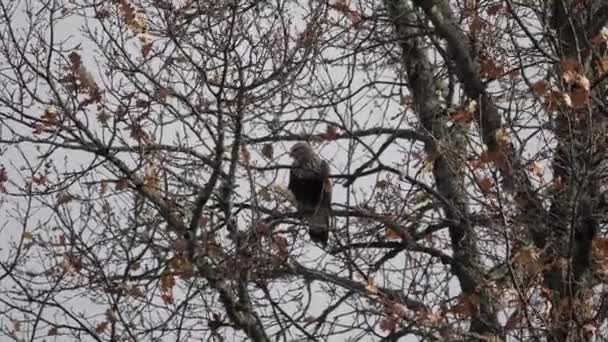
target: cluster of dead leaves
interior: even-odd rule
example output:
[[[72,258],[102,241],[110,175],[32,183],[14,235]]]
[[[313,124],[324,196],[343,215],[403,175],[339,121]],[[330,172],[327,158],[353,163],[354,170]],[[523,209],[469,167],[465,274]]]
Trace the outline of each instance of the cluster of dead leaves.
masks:
[[[12,323],[12,328],[9,327],[11,326],[6,325],[6,327],[8,331],[8,335],[14,337],[23,330],[21,325],[27,321],[23,321],[14,319],[10,319],[11,325]],[[51,326],[47,332],[47,336],[54,336],[58,334],[58,328],[54,326]]]
[[[470,294],[461,294],[458,298],[457,303],[448,311],[456,316],[462,319],[472,317],[477,312],[480,304],[480,300],[476,295]]]
[[[30,191],[34,186],[45,186],[49,184],[49,182],[48,173],[44,172],[46,173],[41,173],[32,175],[27,182],[27,187]]]
[[[506,151],[510,148],[511,142],[511,135],[505,127],[498,129],[495,133],[495,140],[498,146],[493,149],[484,150],[479,156],[478,158],[473,158],[469,159],[469,165],[473,171],[479,171],[490,165],[494,165],[500,168],[504,167],[507,162],[507,156]],[[475,182],[483,193],[490,193],[494,187],[495,183],[491,176],[490,176],[485,173],[481,173],[475,177]]]
[[[174,288],[176,284],[175,278],[171,273],[166,273],[161,275],[160,283],[161,293],[161,297],[164,303],[169,304],[173,304],[174,302],[173,288]]]
[[[42,114],[39,121],[35,124],[33,134],[38,136],[44,132],[48,133],[52,133],[58,125],[60,120],[60,114],[58,109],[54,106],[49,106]]]
[[[427,327],[437,327],[443,318],[439,314],[424,308],[410,308],[406,305],[390,298],[377,286],[372,276],[366,276],[360,281],[370,297],[382,306],[382,316],[379,321],[379,328],[385,332],[392,332],[396,330],[397,326],[403,322],[415,322],[420,325]]]
[[[327,125],[325,133],[324,133],[320,135],[321,139],[326,140],[334,140],[338,138],[340,136],[336,127],[332,125]]]
[[[113,310],[108,308],[105,313],[105,320],[101,322],[96,325],[95,331],[97,334],[101,334],[105,332],[109,327],[110,323],[115,322],[117,318],[115,312],[114,314]]]
[[[143,182],[145,186],[153,189],[158,188],[161,182],[160,173],[158,169],[154,167],[150,166],[148,166],[145,170],[143,180]]]
[[[286,188],[280,185],[272,185],[268,187],[266,191],[268,191],[268,195],[269,197],[271,193],[272,194],[276,195],[279,202],[281,202],[286,201],[290,203],[294,206],[296,205],[296,201],[295,198],[291,192]]]
[[[152,138],[150,134],[142,125],[141,122],[134,122],[129,126],[131,127],[126,128],[130,133],[130,137],[137,141],[140,144],[148,144],[152,142]]]
[[[440,314],[427,309],[420,309],[416,310],[405,305],[394,301],[383,301],[384,313],[385,314],[379,322],[379,326],[382,331],[389,332],[394,332],[399,324],[402,322],[408,322],[406,323],[416,322],[418,325],[431,328],[431,327],[435,328],[439,326],[443,318]]]
[[[601,277],[608,280],[608,239],[604,238],[593,239],[592,246],[592,259],[594,263],[594,268],[596,273]]]
[[[331,4],[330,3],[330,7],[345,15],[351,23],[351,28],[356,28],[360,25],[363,20],[363,16],[361,12],[355,9],[351,9],[351,0],[338,0]]]
[[[542,266],[540,262],[540,251],[536,248],[532,246],[526,246],[521,248],[517,251],[512,259],[512,263],[515,268],[524,272],[529,275],[533,275],[537,274],[542,271]]]
[[[485,57],[479,59],[479,71],[482,77],[491,80],[501,79],[500,78],[507,74],[505,66],[497,62],[495,58],[489,57]]]
[[[270,160],[273,159],[274,155],[274,150],[272,144],[266,144],[264,145],[263,146],[261,152],[264,157]]]
[[[135,6],[127,0],[112,0],[111,3],[117,6],[119,13],[127,25],[133,32],[141,42],[141,52],[144,58],[148,55],[152,48],[153,42],[148,32],[148,27],[146,19],[142,13],[137,10]],[[111,16],[110,8],[104,5],[96,8],[96,18],[102,20]]]
[[[247,146],[243,145],[242,144],[240,153],[241,161],[242,163],[246,165],[251,165],[251,154]]]
[[[565,92],[553,89],[547,81],[541,80],[533,84],[532,89],[535,94],[544,100],[544,104],[547,110],[554,111],[564,107],[575,109],[582,109],[588,106],[590,95],[591,83],[584,73],[582,65],[576,59],[565,59],[560,62],[560,69],[562,82],[567,88]]]
[[[403,240],[409,241],[413,238],[409,235],[411,235],[407,228],[400,225],[400,219],[399,215],[386,215],[380,220],[385,226],[385,238],[388,240],[400,240],[405,239]]]
[[[63,192],[59,192],[56,198],[57,202],[56,203],[58,206],[72,202],[74,200],[78,199],[78,196],[72,194],[66,191],[61,191]]]
[[[69,65],[66,69],[67,74],[60,79],[60,82],[70,89],[79,93],[85,93],[89,95],[89,98],[84,100],[81,104],[83,106],[94,103],[99,103],[103,97],[100,89],[93,76],[82,63],[82,58],[79,52],[73,51],[68,55]],[[54,119],[55,113],[46,113],[46,119]]]
[[[473,121],[475,113],[477,110],[477,102],[474,100],[468,100],[465,105],[461,108],[457,110],[450,113],[450,118],[452,121],[464,124],[469,124]]]
[[[58,265],[55,271],[56,271],[57,275],[72,274],[79,273],[82,269],[82,262],[80,258],[71,253],[67,253],[62,260]]]

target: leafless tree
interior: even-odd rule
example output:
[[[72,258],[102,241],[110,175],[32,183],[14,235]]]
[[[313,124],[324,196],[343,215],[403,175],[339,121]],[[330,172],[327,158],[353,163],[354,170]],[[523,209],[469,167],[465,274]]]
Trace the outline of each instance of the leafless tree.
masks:
[[[0,314],[2,339],[20,341],[594,341],[608,340],[608,255],[606,182],[608,175],[608,4],[601,0],[383,0],[215,0],[0,0]],[[292,145],[307,141],[331,167],[332,221],[328,246],[314,243],[287,187]]]

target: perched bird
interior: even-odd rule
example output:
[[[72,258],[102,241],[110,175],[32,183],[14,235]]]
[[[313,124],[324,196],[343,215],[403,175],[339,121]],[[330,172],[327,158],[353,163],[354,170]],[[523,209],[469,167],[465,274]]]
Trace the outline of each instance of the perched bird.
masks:
[[[288,188],[295,198],[298,211],[310,225],[309,232],[311,240],[326,246],[327,244],[330,226],[331,202],[331,197],[332,191],[329,176],[329,166],[327,162],[319,157],[308,143],[300,142],[294,145],[290,151],[290,155],[293,159]]]

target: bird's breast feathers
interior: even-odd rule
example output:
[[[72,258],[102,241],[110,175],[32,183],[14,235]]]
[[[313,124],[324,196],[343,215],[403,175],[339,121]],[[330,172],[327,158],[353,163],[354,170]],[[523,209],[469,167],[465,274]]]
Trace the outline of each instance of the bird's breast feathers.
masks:
[[[304,163],[295,163],[291,166],[294,168],[292,169],[294,177],[303,178],[315,178],[321,176],[321,160],[317,158],[314,158]]]

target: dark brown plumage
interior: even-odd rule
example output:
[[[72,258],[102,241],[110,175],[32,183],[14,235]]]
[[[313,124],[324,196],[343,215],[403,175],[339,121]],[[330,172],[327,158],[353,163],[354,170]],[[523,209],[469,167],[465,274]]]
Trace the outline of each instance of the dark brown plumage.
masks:
[[[296,144],[291,148],[290,155],[293,159],[288,188],[294,196],[297,204],[298,211],[310,225],[309,232],[312,241],[320,243],[324,246],[327,245],[330,226],[331,202],[331,183],[329,177],[329,165],[316,154],[308,143],[301,142]]]

